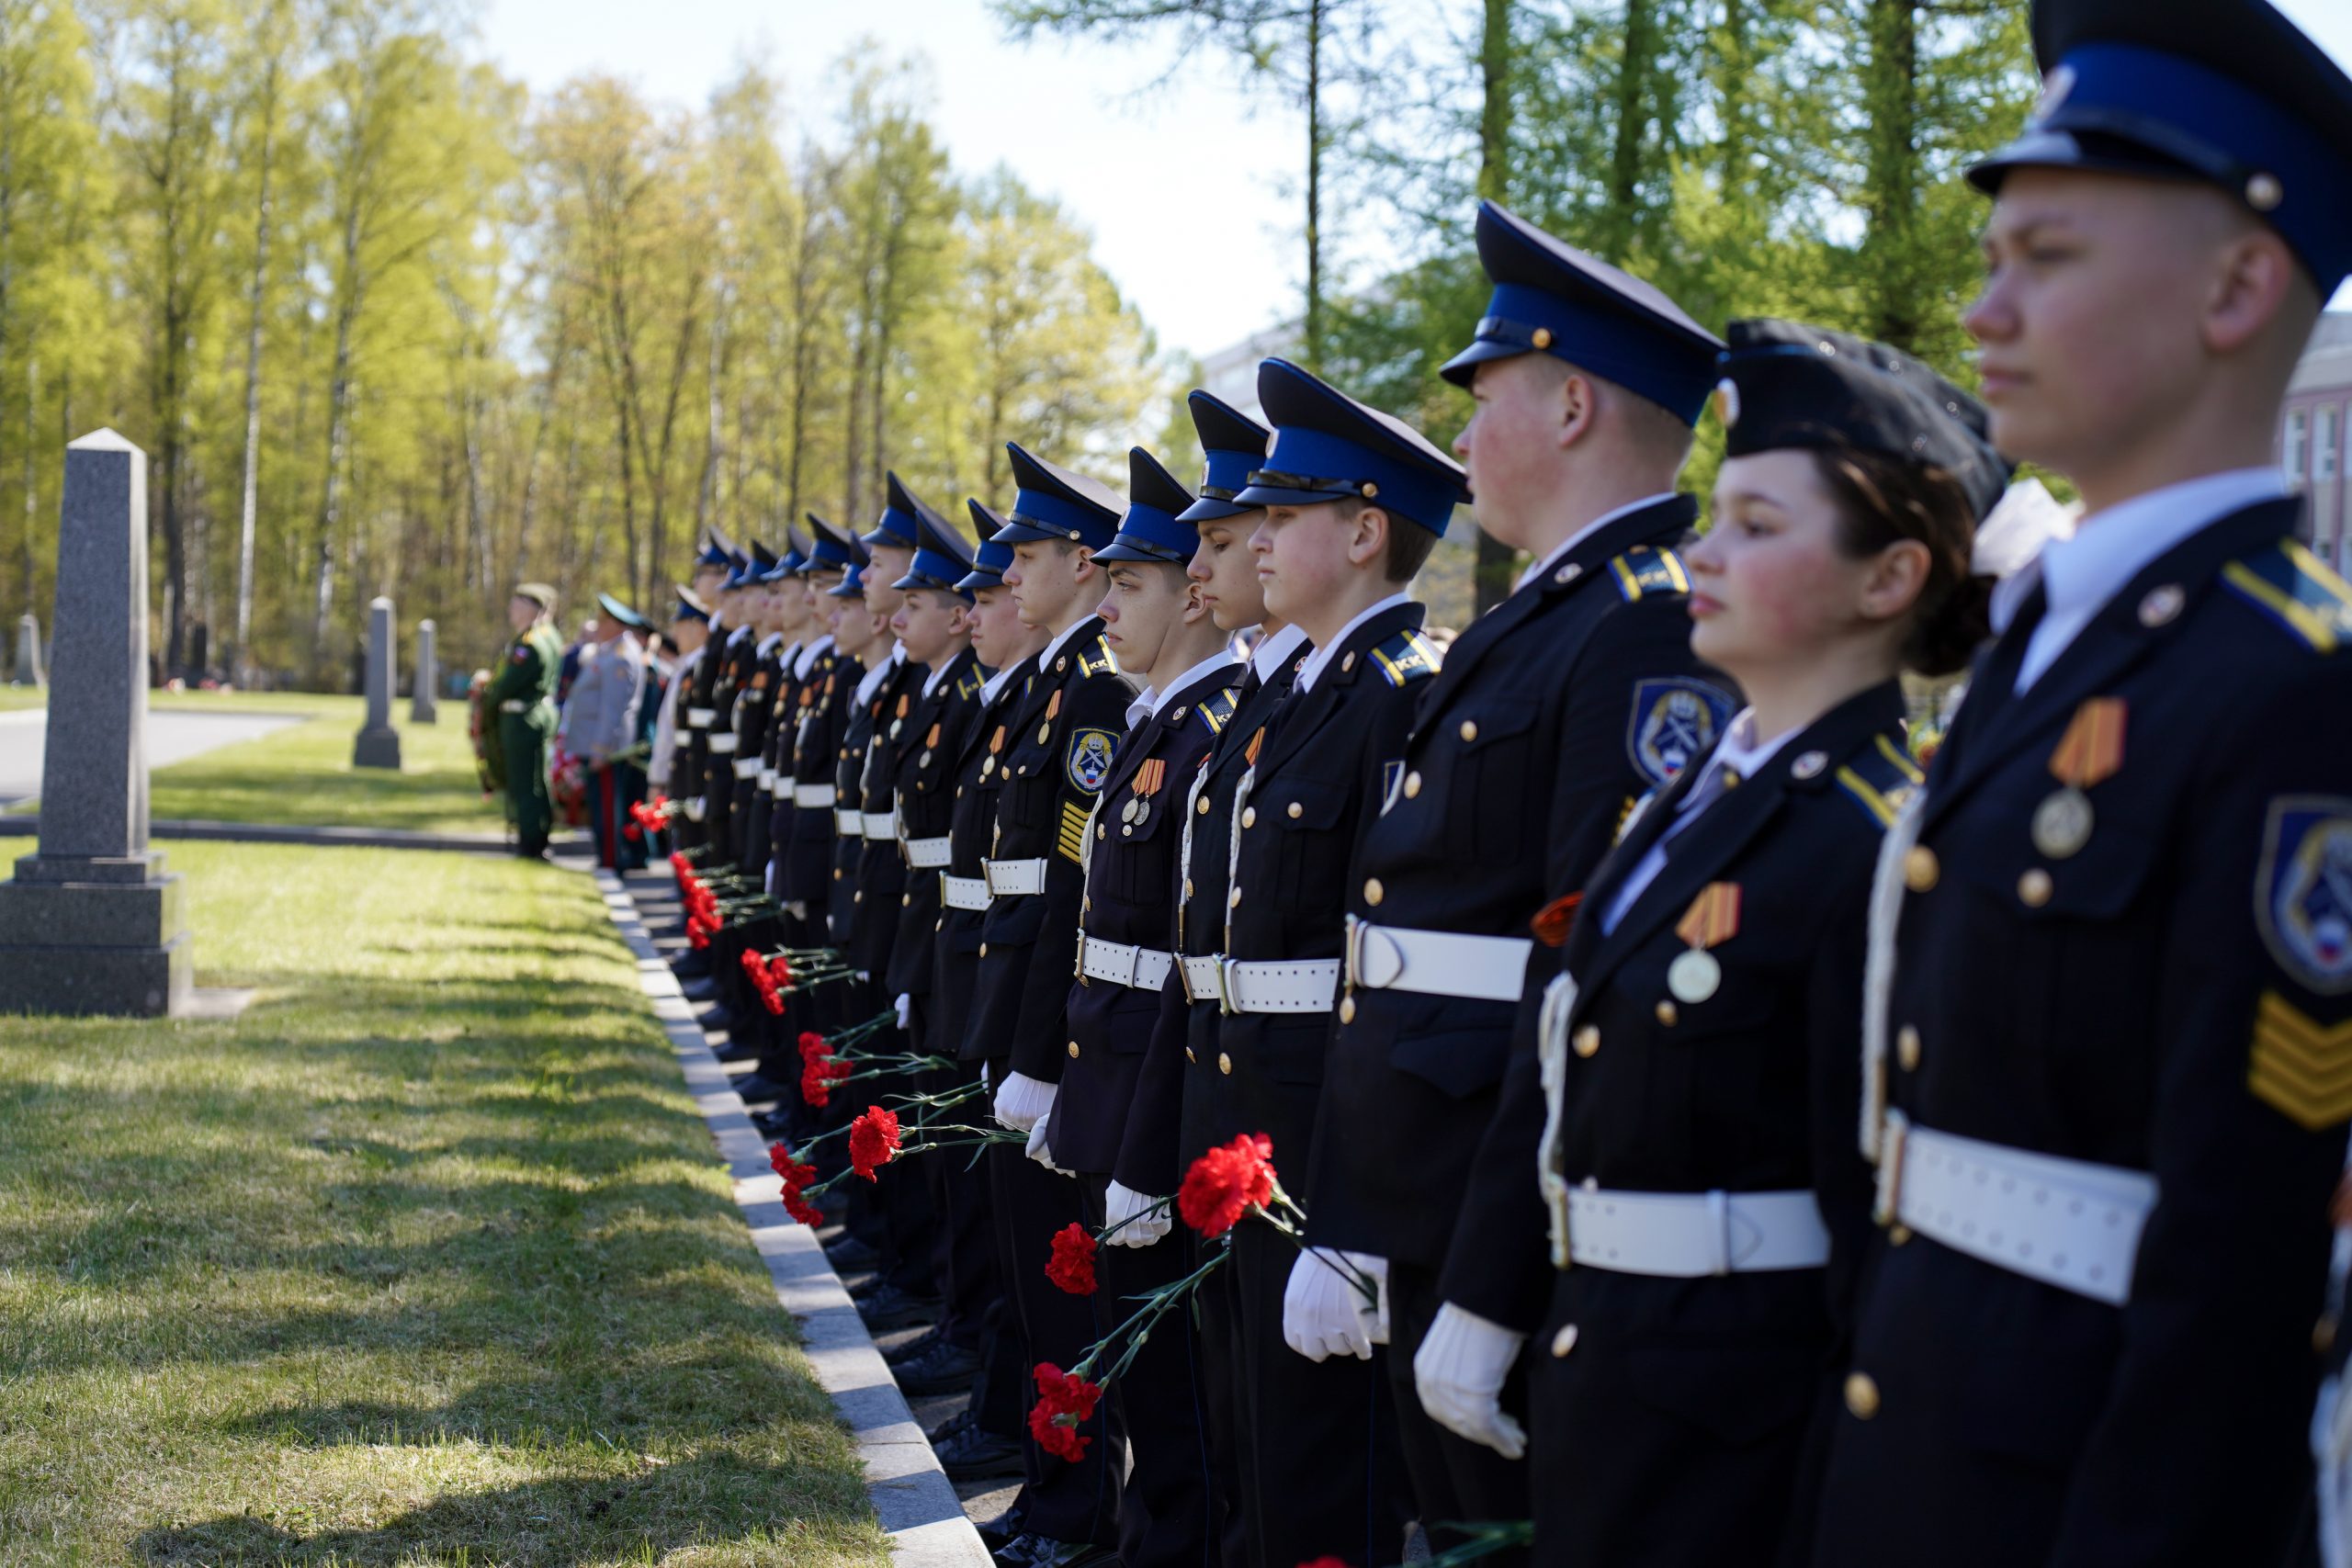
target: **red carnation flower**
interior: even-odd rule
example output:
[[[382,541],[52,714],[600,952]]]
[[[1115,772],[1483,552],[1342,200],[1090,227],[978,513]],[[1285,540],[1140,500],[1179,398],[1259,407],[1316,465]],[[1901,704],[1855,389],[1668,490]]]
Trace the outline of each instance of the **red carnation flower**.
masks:
[[[1213,1147],[1194,1161],[1185,1176],[1178,1195],[1178,1208],[1186,1224],[1206,1238],[1226,1234],[1250,1208],[1261,1208],[1272,1201],[1275,1180],[1270,1139],[1262,1134],[1242,1134],[1226,1145]]]
[[[797,1047],[804,1065],[813,1058],[831,1055],[831,1049],[826,1039],[817,1032],[802,1031],[797,1037]]]
[[[771,1166],[783,1179],[782,1201],[791,1218],[812,1228],[820,1227],[825,1216],[802,1194],[816,1180],[817,1171],[813,1164],[795,1158],[786,1144],[779,1142],[771,1146]]]
[[[849,1143],[852,1169],[870,1181],[877,1180],[875,1171],[896,1157],[900,1148],[900,1126],[897,1113],[875,1104],[852,1122]]]
[[[699,950],[707,947],[711,932],[715,928],[705,920],[699,913],[689,916],[686,931],[690,945],[693,949]]]
[[[1053,1236],[1051,1256],[1045,1271],[1048,1280],[1063,1291],[1075,1295],[1091,1295],[1097,1288],[1094,1268],[1097,1243],[1081,1224],[1072,1222]]]
[[[1073,1462],[1081,1461],[1091,1438],[1077,1430],[1077,1427],[1091,1417],[1102,1392],[1101,1386],[1072,1374],[1066,1374],[1050,1363],[1039,1363],[1033,1371],[1041,1396],[1029,1414],[1029,1427],[1042,1450]]]
[[[765,991],[771,984],[763,960],[756,951],[747,948],[739,954],[739,962],[756,987]]]
[[[1325,1555],[1310,1561],[1301,1562],[1296,1568],[1351,1568],[1343,1559],[1331,1555]]]
[[[623,829],[623,837],[632,842],[642,839],[643,833],[641,825],[633,821]]]
[[[768,960],[768,971],[771,982],[780,987],[790,988],[794,983],[790,961],[785,953],[779,953]]]
[[[831,1087],[851,1077],[851,1065],[827,1053],[812,1057],[804,1057],[801,1082],[802,1098],[807,1104],[815,1108],[823,1108],[829,1104]]]

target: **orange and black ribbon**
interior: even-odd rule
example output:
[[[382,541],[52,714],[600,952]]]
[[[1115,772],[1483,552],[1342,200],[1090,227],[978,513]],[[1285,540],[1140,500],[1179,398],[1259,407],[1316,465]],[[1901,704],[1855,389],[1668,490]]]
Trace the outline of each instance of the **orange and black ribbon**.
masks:
[[[1737,884],[1720,882],[1708,885],[1697,897],[1676,927],[1676,935],[1690,948],[1702,950],[1726,942],[1737,934],[1740,920],[1741,889]]]
[[[2049,772],[2062,783],[2079,790],[2088,789],[2119,772],[2124,758],[2127,705],[2121,697],[2100,697],[2089,699],[2079,705],[2049,761]]]

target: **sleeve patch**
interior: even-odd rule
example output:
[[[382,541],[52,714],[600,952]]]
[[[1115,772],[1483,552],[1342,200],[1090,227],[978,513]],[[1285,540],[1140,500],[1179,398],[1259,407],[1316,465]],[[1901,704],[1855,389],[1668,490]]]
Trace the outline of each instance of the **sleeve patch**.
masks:
[[[1057,853],[1073,863],[1083,863],[1086,842],[1086,827],[1091,814],[1090,807],[1082,802],[1066,800],[1061,803],[1057,846]]]
[[[1098,792],[1112,771],[1120,737],[1113,731],[1103,728],[1082,728],[1074,729],[1069,739],[1066,760],[1066,772],[1069,781],[1079,790],[1090,794]]]
[[[1729,701],[1717,688],[1690,677],[1639,680],[1634,686],[1627,736],[1628,755],[1636,771],[1655,786],[1666,786],[1687,766],[1703,758],[1713,749],[1729,716]]]
[[[2352,798],[2335,796],[2287,796],[2271,802],[2256,876],[2256,915],[2265,946],[2284,973],[2305,989],[2325,997],[2352,992]]]
[[[2243,560],[2228,563],[2222,573],[2225,585],[2284,630],[2321,653],[2331,653],[2352,637],[2352,587],[2299,541],[2289,537]]]
[[[1690,579],[1679,556],[1672,550],[1640,545],[1611,559],[1609,570],[1622,598],[1630,603],[1653,595],[1690,592]]]
[[[2352,1021],[2324,1027],[2273,990],[2263,993],[2256,1009],[2247,1083],[2254,1095],[2309,1131],[2317,1131],[2352,1119]]]

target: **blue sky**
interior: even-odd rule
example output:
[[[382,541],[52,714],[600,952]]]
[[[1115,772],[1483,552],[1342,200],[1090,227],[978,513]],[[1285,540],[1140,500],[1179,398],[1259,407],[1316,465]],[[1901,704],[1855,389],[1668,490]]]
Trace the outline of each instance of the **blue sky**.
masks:
[[[623,74],[659,100],[698,106],[747,52],[765,53],[808,117],[831,109],[826,70],[860,36],[872,36],[892,51],[927,56],[937,88],[933,113],[958,168],[974,173],[1003,161],[1033,186],[1057,196],[1095,233],[1098,255],[1168,346],[1204,355],[1295,311],[1301,270],[1295,186],[1303,164],[1304,119],[1294,107],[1248,85],[1225,56],[1203,57],[1161,84],[1167,40],[1008,43],[981,0],[482,0],[481,50],[539,91],[587,70]],[[2339,60],[2352,61],[2352,0],[2276,0]],[[1461,0],[1385,0],[1396,22],[1408,28],[1460,26]],[[2334,303],[2352,309],[2352,286]]]

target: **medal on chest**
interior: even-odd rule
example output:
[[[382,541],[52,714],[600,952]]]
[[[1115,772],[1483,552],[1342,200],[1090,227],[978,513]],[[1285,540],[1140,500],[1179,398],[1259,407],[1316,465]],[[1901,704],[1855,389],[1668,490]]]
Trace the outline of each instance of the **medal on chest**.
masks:
[[[919,767],[927,768],[932,761],[934,749],[939,745],[943,731],[941,723],[934,723],[928,731],[923,743],[925,749],[919,758]]]
[[[1736,935],[1739,926],[1742,891],[1736,883],[1712,883],[1698,895],[1675,929],[1689,950],[1676,957],[1668,968],[1668,989],[1679,1000],[1689,1005],[1706,1001],[1718,991],[1722,979],[1721,963],[1710,950]]]
[[[1132,795],[1122,809],[1123,837],[1148,820],[1153,808],[1150,798],[1160,790],[1165,782],[1166,763],[1164,759],[1156,757],[1148,760],[1140,765],[1132,782]]]
[[[2085,792],[2117,773],[2123,761],[2127,705],[2121,697],[2086,699],[2077,709],[2050,759],[2048,769],[2063,786],[2041,801],[2031,818],[2030,834],[2035,849],[2051,859],[2065,859],[2082,851],[2096,826],[2094,810]]]

